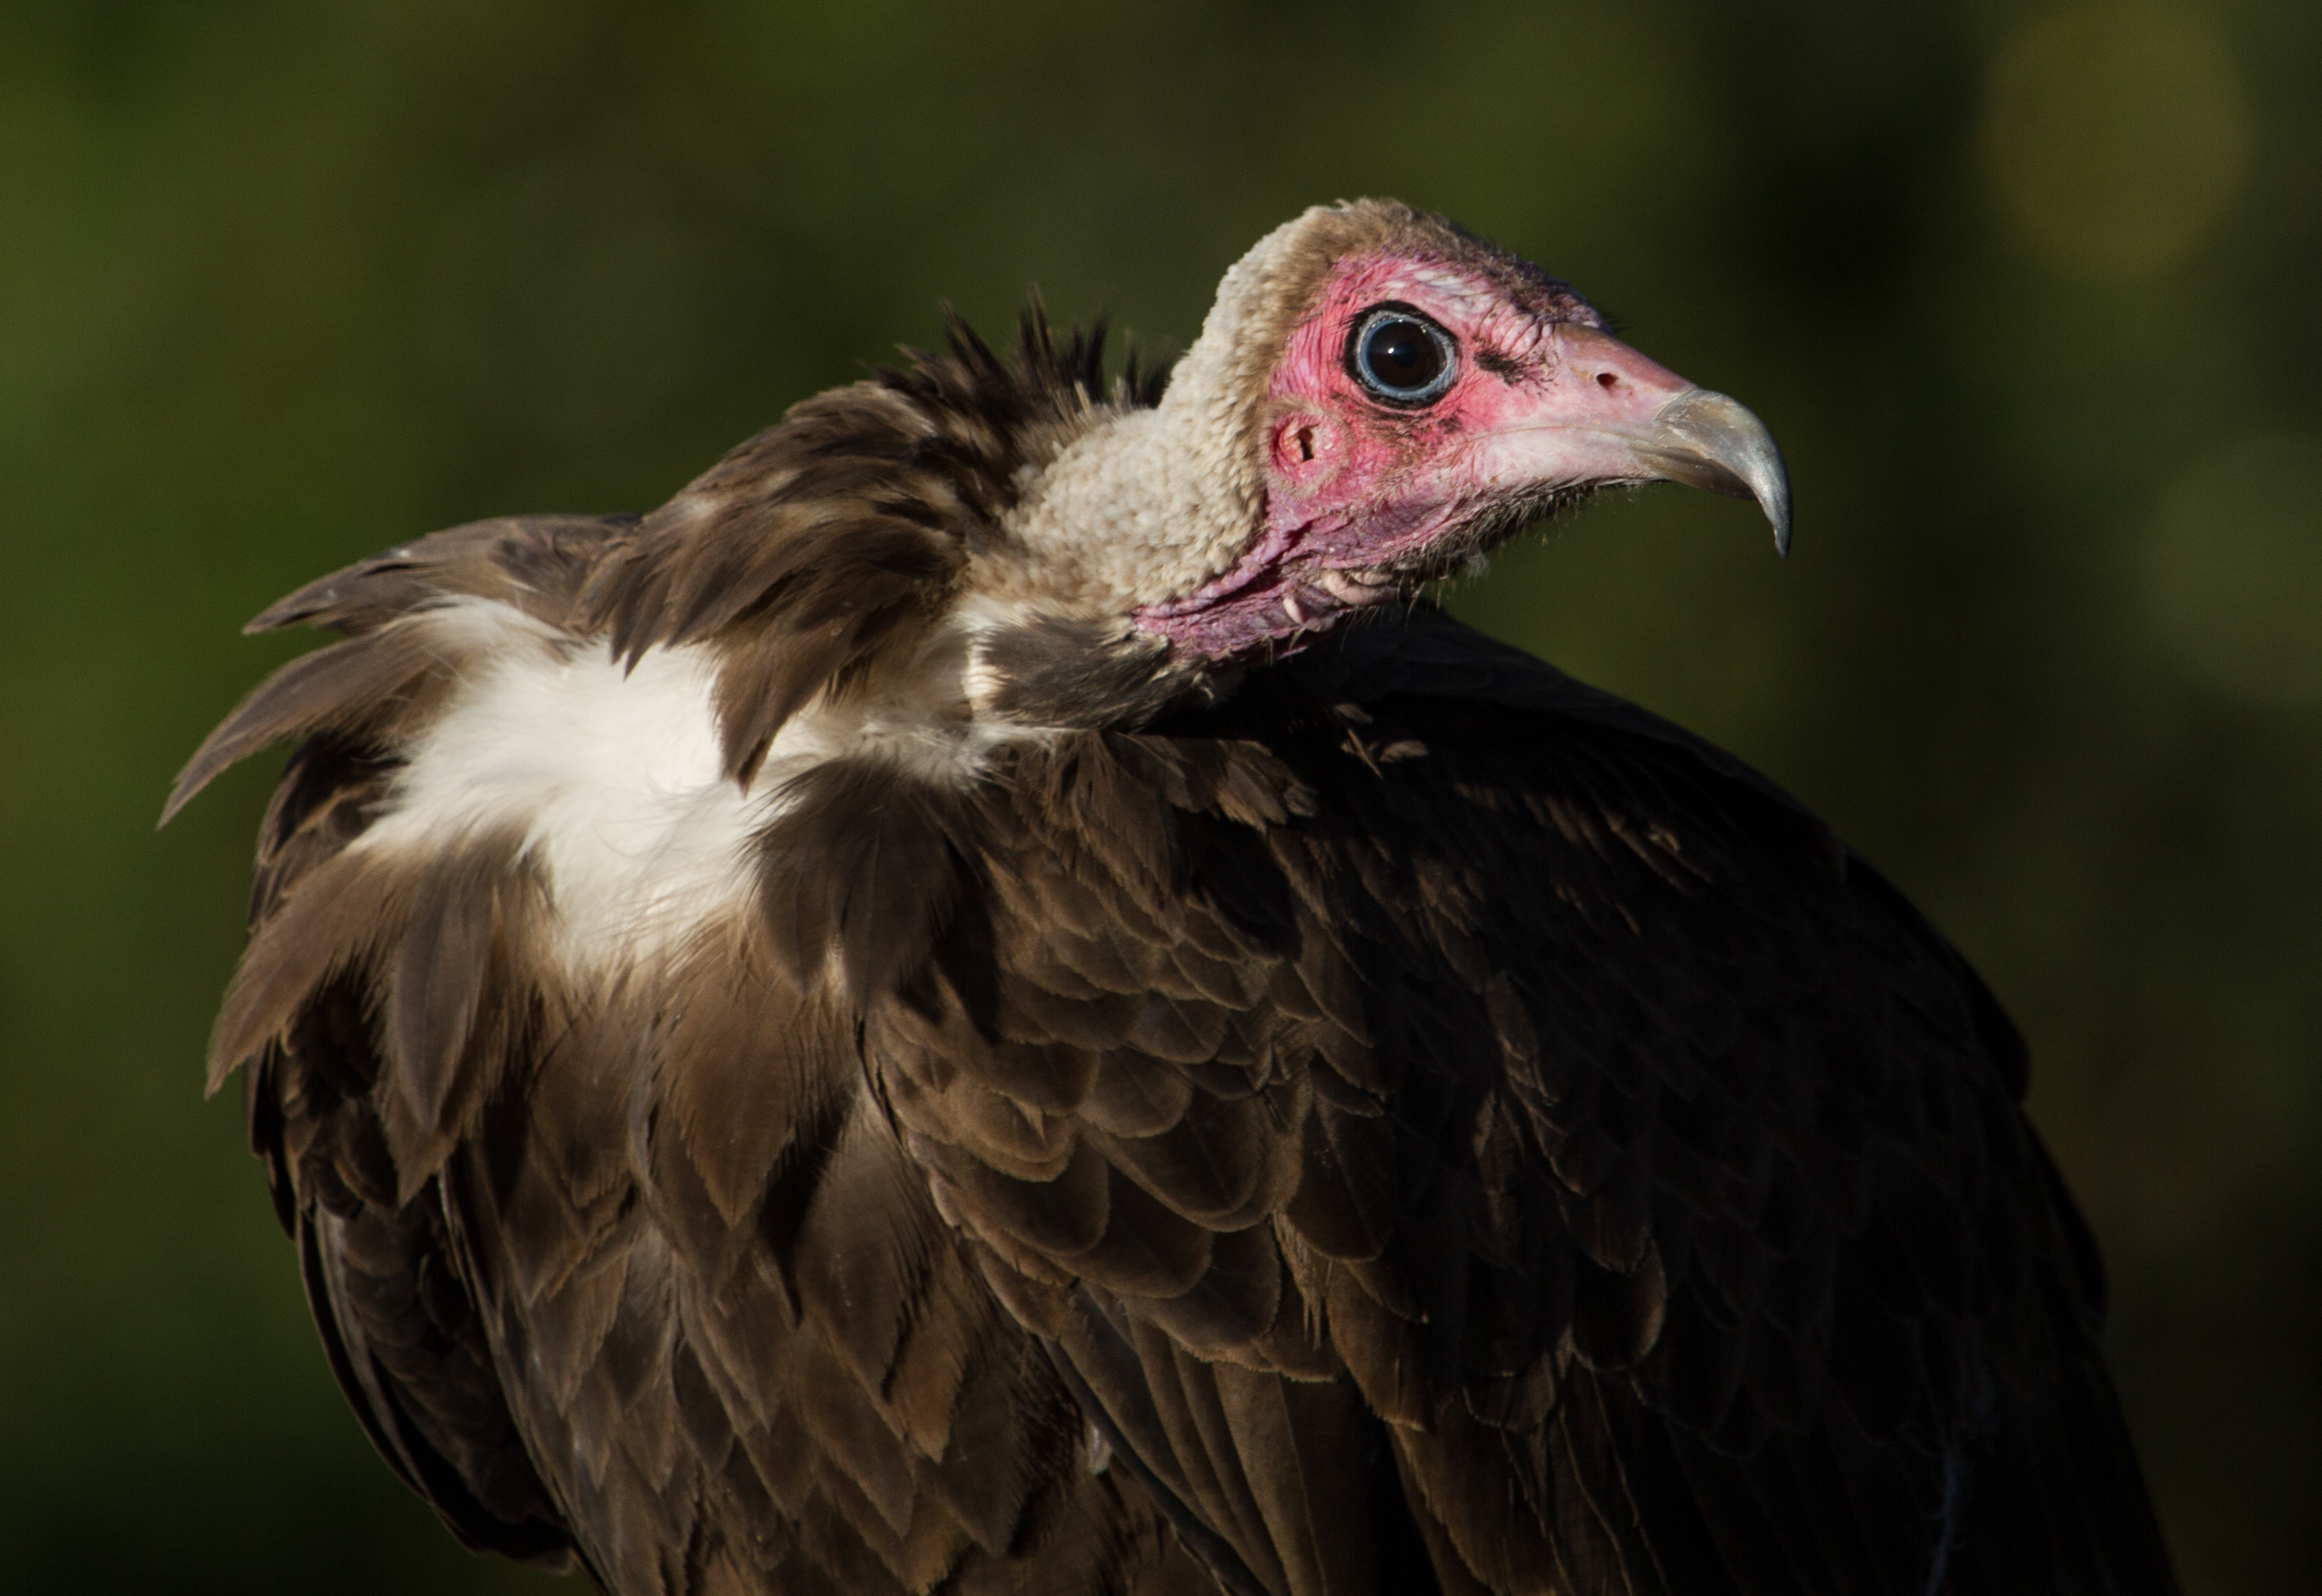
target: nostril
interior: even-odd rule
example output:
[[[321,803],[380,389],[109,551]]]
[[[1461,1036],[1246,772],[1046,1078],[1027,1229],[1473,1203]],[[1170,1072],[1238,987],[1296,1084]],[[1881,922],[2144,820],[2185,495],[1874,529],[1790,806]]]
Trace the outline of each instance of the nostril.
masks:
[[[1599,387],[1609,391],[1618,388],[1618,378],[1616,374],[1611,371],[1604,371],[1597,375],[1595,380]]]

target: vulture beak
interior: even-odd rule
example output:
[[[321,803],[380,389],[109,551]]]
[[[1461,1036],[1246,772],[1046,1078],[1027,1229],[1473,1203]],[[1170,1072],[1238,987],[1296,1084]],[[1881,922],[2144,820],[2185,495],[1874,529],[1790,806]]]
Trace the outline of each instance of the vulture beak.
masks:
[[[1752,413],[1731,397],[1698,388],[1601,331],[1566,323],[1555,330],[1550,374],[1560,377],[1495,430],[1490,469],[1498,480],[1552,483],[1675,481],[1730,497],[1754,499],[1772,525],[1778,554],[1787,555],[1791,527],[1790,495],[1783,456],[1768,429]]]

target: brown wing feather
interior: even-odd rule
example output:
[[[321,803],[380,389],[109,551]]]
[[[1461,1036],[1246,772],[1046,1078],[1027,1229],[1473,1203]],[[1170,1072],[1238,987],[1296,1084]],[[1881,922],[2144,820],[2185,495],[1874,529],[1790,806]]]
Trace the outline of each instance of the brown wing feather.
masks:
[[[1183,1596],[1212,1587],[1127,1473],[1092,1468],[1087,1428],[1048,1358],[990,1292],[968,1243],[944,1224],[854,1062],[853,1024],[828,995],[787,976],[768,923],[705,935],[667,971],[601,987],[575,986],[546,944],[546,889],[513,836],[476,837],[421,861],[349,852],[384,795],[398,740],[429,713],[460,662],[401,648],[403,616],[460,596],[511,602],[554,625],[570,623],[596,565],[628,546],[629,522],[482,523],[396,551],[285,600],[262,624],[318,621],[350,635],[254,695],[189,767],[180,798],[232,760],[282,735],[302,736],[261,839],[252,942],[215,1036],[216,1069],[249,1065],[251,1134],[300,1254],[332,1366],[380,1449],[467,1543],[561,1567],[578,1558],[609,1591],[1104,1591]],[[835,889],[829,929],[875,937],[914,908],[873,871]]]
[[[1334,1564],[1335,1540],[1393,1508],[1440,1589],[1515,1591],[2163,1591],[2174,1589],[2095,1347],[2101,1302],[2083,1232],[2021,1112],[2022,1045],[1975,978],[1897,896],[1794,804],[1723,754],[1424,614],[1257,677],[1233,704],[1130,736],[1086,734],[1024,752],[977,829],[990,920],[946,932],[932,980],[873,1012],[869,1045],[909,1145],[1008,1300],[1056,1345],[1080,1392],[1231,1587],[1297,1593],[1412,1587],[1408,1567]],[[1330,1403],[1352,1427],[1338,1459],[1383,1446],[1392,1468],[1327,1468],[1285,1437],[1331,1433]]]
[[[373,1440],[401,1478],[425,1497],[463,1544],[561,1571],[573,1565],[576,1547],[557,1502],[531,1464],[517,1420],[504,1398],[471,1293],[453,1267],[442,1207],[405,1198],[379,1100],[393,1090],[362,972],[350,962],[301,958],[304,990],[276,997],[262,1040],[233,1041],[222,1018],[220,1041],[249,1063],[246,1089],[251,1148],[265,1164],[279,1217],[298,1249],[308,1299],[334,1373]],[[306,889],[356,834],[384,786],[383,764],[320,739],[293,757],[262,829],[251,923],[259,933],[279,922],[286,907],[316,901]],[[247,962],[236,990],[287,986],[252,976]]]

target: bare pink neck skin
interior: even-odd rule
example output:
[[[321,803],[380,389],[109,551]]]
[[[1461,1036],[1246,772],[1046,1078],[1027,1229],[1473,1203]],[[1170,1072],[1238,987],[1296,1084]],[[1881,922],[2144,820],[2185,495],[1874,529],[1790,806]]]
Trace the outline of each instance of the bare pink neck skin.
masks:
[[[1266,490],[1257,534],[1230,568],[1188,597],[1140,608],[1132,617],[1141,629],[1166,638],[1177,654],[1220,661],[1294,652],[1351,612],[1394,596],[1436,543],[1489,506],[1500,491],[1482,469],[1472,441],[1513,424],[1538,385],[1553,324],[1464,271],[1427,260],[1392,255],[1348,263],[1328,283],[1312,315],[1294,332],[1261,405]],[[1418,307],[1453,333],[1461,348],[1461,373],[1449,392],[1422,411],[1398,410],[1367,397],[1344,369],[1348,330],[1364,310],[1390,300]],[[1593,326],[1595,313],[1572,298],[1566,315]]]

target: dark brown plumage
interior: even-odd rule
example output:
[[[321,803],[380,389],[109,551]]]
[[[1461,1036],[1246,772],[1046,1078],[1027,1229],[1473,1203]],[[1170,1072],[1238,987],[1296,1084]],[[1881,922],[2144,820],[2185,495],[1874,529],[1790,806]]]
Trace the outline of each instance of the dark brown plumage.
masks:
[[[468,1545],[587,1571],[609,1591],[1573,1592],[2144,1592],[2175,1589],[2098,1351],[2102,1282],[2092,1245],[2022,1112],[2023,1044],[1959,955],[1816,819],[1723,753],[1418,605],[1359,608],[1522,504],[1645,474],[1764,487],[1765,452],[1696,389],[1653,400],[1712,441],[1646,441],[1678,463],[1510,485],[1364,568],[1306,552],[1395,515],[1332,509],[1277,537],[1285,482],[1345,436],[1269,363],[1195,351],[1170,394],[1102,382],[1094,341],[1057,347],[1034,319],[1012,368],[974,343],[807,402],[649,517],[486,522],[420,540],[293,595],[256,625],[321,624],[345,635],[264,684],[194,758],[172,807],[235,758],[298,741],[261,834],[251,947],[218,1022],[212,1081],[244,1067],[252,1128],[338,1377],[388,1459]],[[1367,296],[1403,251],[1584,351],[1602,337],[1577,297],[1433,220],[1376,205],[1329,213],[1229,281],[1211,326],[1305,327],[1348,279]],[[1223,437],[1294,439],[1257,496],[1183,498],[1253,519],[1129,608],[1106,583],[1130,515],[1044,563],[1099,448],[1143,429],[1193,461]],[[1553,360],[1427,306],[1474,383],[1555,385]],[[1399,398],[1376,424],[1408,441],[1431,423]]]

